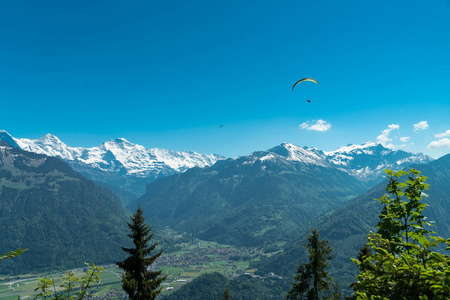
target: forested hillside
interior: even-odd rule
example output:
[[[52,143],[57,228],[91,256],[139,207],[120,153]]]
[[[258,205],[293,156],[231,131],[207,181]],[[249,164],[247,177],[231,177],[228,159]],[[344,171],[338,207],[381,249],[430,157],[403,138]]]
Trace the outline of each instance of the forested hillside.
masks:
[[[381,208],[381,204],[373,199],[380,198],[386,191],[386,182],[383,182],[363,195],[356,198],[328,213],[316,220],[311,222],[303,228],[302,235],[297,242],[289,244],[283,252],[270,258],[254,264],[262,272],[274,272],[283,276],[290,276],[295,270],[295,266],[300,264],[302,260],[306,259],[306,253],[302,244],[306,239],[310,228],[316,227],[322,238],[327,239],[331,242],[335,257],[330,263],[331,274],[345,286],[355,280],[356,268],[349,258],[355,258],[360,248],[367,242],[366,238],[370,230],[375,230]],[[415,168],[421,171],[423,175],[428,177],[427,181],[430,185],[423,200],[429,205],[423,212],[429,221],[434,221],[436,225],[432,228],[438,235],[449,239],[450,217],[450,155],[445,156],[426,165],[416,165]]]
[[[0,273],[18,272],[22,273],[38,270],[50,270],[83,266],[84,262],[104,263],[116,260],[122,256],[120,246],[127,244],[126,229],[127,213],[123,208],[119,199],[111,191],[99,187],[74,171],[59,159],[20,150],[3,145],[0,149],[0,231],[1,235],[0,254],[18,248],[26,248],[30,250],[13,260],[4,261],[0,266]]]
[[[287,287],[282,280],[275,278],[268,278],[263,281],[263,280],[246,275],[239,276],[233,279],[229,279],[219,273],[215,272],[213,273],[203,274],[189,284],[184,286],[179,290],[170,295],[162,298],[165,300],[182,300],[186,299],[193,300],[216,299],[223,299],[225,290],[228,290],[230,299],[241,300],[273,300],[284,299],[284,293]]]
[[[144,209],[145,216],[154,224],[170,226],[178,230],[185,231],[202,239],[243,246],[261,246],[291,240],[293,234],[302,228],[306,223],[335,208],[356,196],[366,191],[366,187],[353,177],[324,163],[312,161],[291,160],[289,156],[278,154],[271,150],[256,152],[249,156],[219,161],[214,166],[202,169],[194,168],[183,173],[160,179],[148,185],[146,194],[130,204],[128,208],[133,211],[139,203]]]

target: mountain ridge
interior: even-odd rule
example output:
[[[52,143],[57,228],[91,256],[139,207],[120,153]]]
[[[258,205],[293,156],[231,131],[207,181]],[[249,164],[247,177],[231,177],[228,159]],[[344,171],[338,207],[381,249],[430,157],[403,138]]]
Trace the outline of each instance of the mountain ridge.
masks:
[[[226,158],[218,154],[205,155],[190,151],[174,151],[156,148],[147,149],[143,146],[129,142],[124,138],[119,138],[105,142],[99,146],[88,148],[68,146],[55,136],[48,134],[38,139],[15,138],[5,131],[0,129],[0,140],[4,140],[14,147],[33,152],[61,158],[75,170],[92,180],[114,191],[122,200],[125,205],[145,193],[146,185],[157,179],[184,172],[189,169],[196,167],[202,168],[211,166],[217,162]],[[432,161],[431,157],[420,153],[415,154],[400,150],[393,150],[376,143],[368,142],[361,145],[351,145],[343,146],[334,151],[324,151],[311,147],[302,147],[286,142],[264,151],[256,151],[244,157],[252,157],[256,160],[268,160],[283,157],[288,161],[297,162],[325,167],[334,167],[354,177],[368,186],[373,186],[381,181],[384,169],[389,168],[403,168],[413,163],[426,163]]]
[[[412,164],[424,164],[433,161],[434,159],[421,153],[415,154],[400,150],[393,150],[385,147],[378,143],[368,142],[360,145],[351,144],[340,148],[334,151],[323,151],[316,148],[308,147],[302,147],[289,143],[283,143],[277,146],[264,151],[257,151],[249,155],[262,156],[258,159],[272,159],[274,154],[285,158],[290,161],[295,161],[312,164],[325,167],[334,167],[368,184],[368,186],[374,186],[382,180],[384,169],[400,169]]]
[[[197,153],[193,151],[174,151],[156,148],[147,149],[143,146],[131,143],[124,138],[119,138],[105,142],[98,146],[89,148],[77,147],[71,147],[62,142],[57,136],[47,134],[38,139],[15,138],[5,131],[0,129],[0,140],[4,140],[13,147],[27,151],[59,158],[69,164],[73,169],[101,185],[110,188],[120,197],[125,204],[143,194],[147,184],[159,178],[182,172],[193,167],[206,167],[225,157],[216,154],[206,155]]]
[[[75,161],[101,169],[103,171],[125,171],[127,175],[132,175],[140,177],[145,177],[164,166],[171,169],[176,172],[181,172],[189,168],[207,166],[224,157],[216,154],[205,155],[197,153],[193,151],[174,151],[156,148],[147,149],[143,146],[129,142],[124,138],[117,138],[113,140],[107,141],[98,146],[88,148],[80,147],[70,147],[63,142],[57,137],[49,133],[38,139],[15,138],[5,131],[1,129],[0,134],[0,139],[4,140],[14,147],[31,152],[57,157],[66,161]]]

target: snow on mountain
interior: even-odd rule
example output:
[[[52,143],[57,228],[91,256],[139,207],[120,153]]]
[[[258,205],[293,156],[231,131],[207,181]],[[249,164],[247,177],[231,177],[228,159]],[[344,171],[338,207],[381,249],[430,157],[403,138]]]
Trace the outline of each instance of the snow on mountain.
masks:
[[[120,138],[106,142],[99,146],[90,148],[74,147],[68,146],[55,136],[48,134],[38,139],[14,138],[5,131],[0,131],[0,138],[15,146],[27,151],[58,157],[68,162],[72,165],[78,163],[86,166],[104,171],[119,173],[140,177],[145,177],[149,176],[156,177],[155,173],[163,172],[165,174],[177,172],[182,172],[193,167],[203,167],[210,166],[223,157],[215,154],[205,155],[190,151],[173,151],[155,148],[147,149],[143,146],[131,143],[124,138]]]
[[[0,130],[0,139],[6,141],[11,145],[32,152],[58,157],[68,162],[76,169],[86,171],[86,168],[117,174],[121,176],[125,175],[142,178],[157,178],[184,171],[193,167],[206,167],[225,157],[214,154],[208,155],[199,154],[191,151],[174,151],[155,148],[147,149],[143,146],[131,143],[123,138],[108,141],[99,146],[90,148],[72,147],[68,146],[55,136],[48,134],[41,138],[35,140],[22,138],[14,138],[5,131]],[[363,181],[378,181],[383,177],[383,173],[386,168],[395,169],[400,169],[412,164],[421,164],[431,162],[432,158],[421,153],[415,154],[399,150],[393,150],[372,142],[368,142],[361,145],[349,145],[341,147],[334,151],[325,152],[315,148],[302,147],[289,143],[284,143],[266,151],[257,151],[250,155],[246,163],[252,163],[256,160],[265,161],[283,160],[287,162],[298,162],[326,167],[335,167]]]
[[[268,150],[268,152],[277,154],[281,156],[286,158],[286,160],[290,161],[294,161],[301,162],[307,164],[313,164],[323,166],[329,166],[322,151],[312,148],[309,149],[305,147],[303,148],[290,143],[283,143],[278,146]]]
[[[293,161],[317,165],[325,167],[334,167],[351,175],[362,181],[370,182],[370,185],[378,182],[383,179],[385,168],[398,170],[406,167],[412,164],[421,164],[428,163],[434,159],[421,153],[415,154],[399,150],[394,150],[386,148],[380,144],[368,142],[361,145],[349,145],[341,147],[334,151],[325,152],[315,148],[300,147],[289,143],[283,143],[280,145],[263,152],[255,152],[252,156],[258,155],[260,160],[273,160],[282,158],[288,161]]]
[[[46,135],[40,138],[35,140],[23,138],[13,138],[17,145],[23,150],[40,154],[44,154],[50,156],[62,158],[64,160],[74,160],[82,154],[83,148],[73,148],[68,146],[56,137],[50,134],[46,134]]]
[[[421,153],[417,154],[410,153],[402,150],[393,150],[372,142],[368,142],[361,145],[349,145],[341,147],[337,151],[323,152],[327,157],[328,162],[343,171],[362,180],[374,180],[383,176],[383,173],[386,168],[398,170],[406,167],[412,164],[424,164],[432,161],[434,159]]]
[[[327,155],[331,156],[335,154],[352,153],[356,152],[359,153],[373,154],[372,150],[366,148],[369,148],[377,146],[377,144],[372,142],[367,142],[365,143],[360,145],[356,145],[352,144],[346,146],[342,146],[335,151],[325,152],[323,152]]]
[[[4,130],[0,130],[0,140],[1,140],[8,143],[11,146],[15,148],[20,148],[17,144],[13,137],[7,132]]]

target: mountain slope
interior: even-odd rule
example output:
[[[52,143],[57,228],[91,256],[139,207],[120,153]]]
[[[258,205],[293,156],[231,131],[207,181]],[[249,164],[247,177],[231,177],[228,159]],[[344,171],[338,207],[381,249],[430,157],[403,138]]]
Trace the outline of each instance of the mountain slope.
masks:
[[[110,188],[126,203],[144,193],[146,184],[158,178],[182,172],[193,167],[203,167],[211,165],[224,157],[217,155],[204,155],[189,151],[172,151],[158,148],[148,149],[140,145],[131,143],[124,139],[120,138],[106,142],[96,148],[69,147],[55,136],[48,134],[41,138],[35,140],[22,138],[14,138],[5,131],[0,129],[0,140],[6,141],[13,147],[32,152],[60,158],[70,165],[73,169],[90,179]]]
[[[219,161],[211,167],[201,169],[195,168],[179,174],[160,179],[148,185],[146,194],[130,204],[128,208],[132,210],[140,203],[149,221],[156,225],[168,225],[204,239],[239,245],[254,246],[289,240],[290,235],[312,219],[338,206],[367,189],[351,176],[330,166],[323,158],[293,144],[283,144],[267,151],[260,151],[244,157]]]
[[[263,280],[246,275],[237,276],[231,280],[217,272],[203,274],[173,293],[162,297],[163,300],[185,300],[224,299],[223,296],[225,289],[228,289],[230,299],[243,300],[273,300],[284,299],[283,294],[289,288],[282,284],[282,281],[274,278],[267,278]]]
[[[128,217],[118,198],[108,190],[99,187],[85,178],[58,159],[13,148],[3,145],[0,149],[0,231],[1,235],[0,254],[20,247],[31,249],[19,257],[0,263],[0,273],[39,271],[82,266],[84,262],[104,263],[120,259],[122,255],[120,247],[128,244],[126,224]]]
[[[291,276],[295,271],[295,266],[300,264],[302,260],[306,260],[306,254],[302,242],[306,241],[306,237],[309,233],[309,229],[316,227],[322,239],[329,239],[333,247],[333,251],[336,256],[330,263],[332,275],[340,281],[341,285],[345,286],[355,279],[356,268],[349,258],[355,258],[359,250],[367,241],[366,237],[371,230],[375,231],[381,206],[378,202],[372,199],[380,198],[386,192],[386,181],[364,194],[348,202],[314,221],[309,223],[300,235],[299,241],[288,245],[282,253],[254,265],[264,272],[273,272],[286,276]],[[417,165],[411,166],[421,171],[423,175],[428,177],[427,181],[430,185],[426,192],[429,196],[423,200],[430,205],[423,211],[429,221],[435,221],[437,225],[432,228],[440,237],[449,238],[450,218],[450,154],[425,165]]]

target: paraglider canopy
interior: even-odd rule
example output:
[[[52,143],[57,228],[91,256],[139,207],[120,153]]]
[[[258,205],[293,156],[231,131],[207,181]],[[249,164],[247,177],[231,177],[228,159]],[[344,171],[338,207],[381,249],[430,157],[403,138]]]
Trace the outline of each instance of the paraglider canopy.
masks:
[[[317,84],[319,84],[318,81],[312,78],[304,78],[298,81],[293,85],[292,90],[293,91],[296,85],[302,82],[307,81],[313,82]]]

